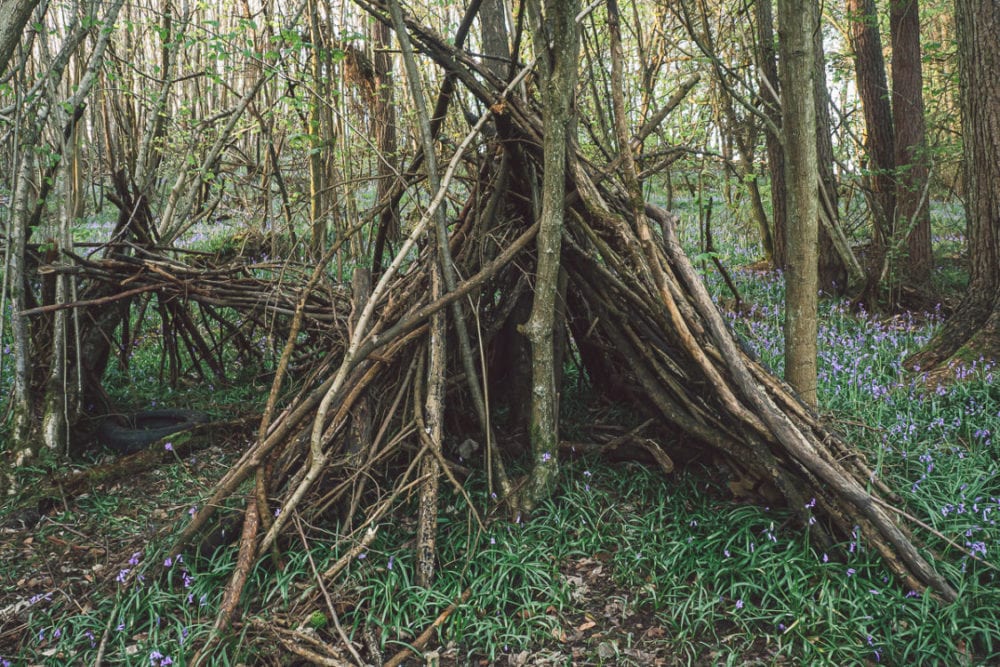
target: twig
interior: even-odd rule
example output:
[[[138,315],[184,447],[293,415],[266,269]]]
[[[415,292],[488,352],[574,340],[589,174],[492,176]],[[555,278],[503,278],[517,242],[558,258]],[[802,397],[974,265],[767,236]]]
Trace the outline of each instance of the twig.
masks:
[[[343,630],[331,598],[322,578],[319,574],[309,548],[309,544],[305,534],[301,527],[301,523],[297,515],[294,518],[294,523],[302,541],[303,547],[312,571],[318,586],[322,593],[332,620],[339,635],[344,644],[360,666],[365,663],[364,662],[354,647],[350,639]]]
[[[411,642],[410,647],[405,648],[398,653],[389,660],[384,663],[383,667],[398,667],[408,658],[413,655],[415,650],[419,650],[430,641],[438,627],[442,625],[447,618],[462,604],[468,600],[471,594],[471,588],[467,588],[461,595],[459,600],[449,605],[421,635]]]
[[[875,502],[881,505],[885,508],[900,515],[913,522],[933,535],[943,540],[948,544],[989,569],[1000,572],[1000,568],[981,558],[928,524],[911,514],[884,501],[880,498],[874,497]]]

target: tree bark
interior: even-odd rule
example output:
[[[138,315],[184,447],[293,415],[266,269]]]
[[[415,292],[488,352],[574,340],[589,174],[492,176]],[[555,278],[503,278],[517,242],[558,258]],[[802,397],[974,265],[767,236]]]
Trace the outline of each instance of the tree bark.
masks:
[[[867,197],[874,225],[871,255],[867,270],[869,276],[865,299],[871,299],[878,289],[884,257],[892,238],[892,222],[896,204],[893,174],[894,166],[894,134],[884,59],[874,0],[846,0],[846,4],[859,93],[865,118],[868,186]]]
[[[955,9],[962,117],[964,170],[967,190],[966,206],[970,272],[970,282],[963,299],[955,313],[925,349],[907,360],[908,367],[925,370],[947,366],[950,360],[969,362],[983,356],[995,360],[1000,350],[1000,186],[1000,45],[1000,5],[990,0],[956,0]]]
[[[384,235],[388,241],[397,242],[400,236],[399,201],[391,195],[396,188],[398,167],[397,148],[396,112],[394,102],[394,83],[392,58],[388,50],[390,46],[390,35],[388,26],[378,21],[372,21],[371,34],[374,44],[374,52],[372,58],[375,80],[375,104],[372,121],[379,156],[378,169],[378,201],[386,200],[389,204],[380,216],[379,235]]]
[[[813,89],[816,112],[816,132],[818,183],[820,190],[818,209],[820,216],[826,216],[831,227],[840,224],[836,175],[833,168],[834,158],[829,103],[830,99],[826,84],[826,62],[823,44],[823,32],[818,28],[813,34],[814,62]],[[846,264],[838,251],[826,225],[820,225],[818,231],[819,240],[818,261],[818,282],[820,289],[833,294],[842,294],[847,286],[847,273]]]
[[[482,30],[483,51],[485,58],[483,63],[486,70],[491,72],[501,80],[506,80],[512,73],[510,69],[510,47],[508,43],[508,33],[506,18],[506,0],[483,0],[480,12],[480,19]]]
[[[29,123],[25,129],[19,151],[21,158],[16,180],[12,210],[7,229],[8,242],[10,247],[8,270],[5,274],[10,297],[12,346],[14,362],[13,385],[13,426],[12,439],[17,445],[14,449],[13,468],[21,466],[36,454],[27,439],[32,427],[34,408],[34,394],[28,361],[34,357],[30,338],[28,317],[23,314],[30,302],[29,283],[27,278],[26,253],[27,238],[34,200],[31,177],[34,172],[34,149],[39,133],[33,124]],[[13,493],[14,485],[7,487]]]
[[[758,58],[759,80],[759,93],[763,103],[763,111],[777,128],[782,126],[780,90],[773,25],[774,20],[771,0],[759,0],[756,4],[759,49]],[[781,137],[775,134],[765,124],[766,150],[770,181],[772,212],[772,263],[775,268],[784,268],[786,264],[785,233],[787,214],[786,210],[787,190],[785,177],[784,150]]]
[[[530,431],[532,470],[521,503],[522,508],[530,510],[550,491],[558,471],[558,394],[553,333],[556,311],[564,210],[567,144],[573,117],[573,103],[577,72],[578,34],[575,18],[579,5],[578,0],[545,0],[543,9],[536,0],[530,4],[536,48],[542,73],[541,82],[544,132],[543,149],[544,154],[540,227],[537,239],[537,263],[532,311],[524,330],[532,348],[532,381]]]
[[[0,74],[3,74],[10,59],[16,50],[32,12],[39,3],[39,0],[6,0],[0,4]]]
[[[917,0],[891,0],[890,5],[890,22],[892,57],[892,107],[895,138],[894,152],[896,199],[894,219],[895,237],[894,244],[905,245],[905,255],[901,268],[901,279],[908,284],[925,285],[929,280],[933,263],[931,243],[929,204],[927,193],[928,173],[928,157],[926,152],[919,9]]]
[[[787,229],[787,250],[785,337],[785,377],[803,401],[815,407],[817,400],[817,329],[818,174],[816,132],[816,108],[814,96],[814,50],[813,34],[818,28],[815,0],[778,0],[779,37],[786,171],[788,181],[789,219]]]

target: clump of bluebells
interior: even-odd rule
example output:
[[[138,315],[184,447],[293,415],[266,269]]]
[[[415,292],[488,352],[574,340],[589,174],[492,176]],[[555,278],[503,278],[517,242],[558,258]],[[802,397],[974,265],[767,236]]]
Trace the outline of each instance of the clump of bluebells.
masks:
[[[905,368],[905,360],[928,343],[943,321],[940,307],[924,313],[904,313],[889,317],[851,309],[844,300],[821,300],[819,335],[819,400],[830,421],[867,455],[875,474],[903,497],[902,507],[932,528],[917,536],[940,555],[935,566],[963,591],[963,599],[939,612],[929,613],[926,600],[910,590],[899,594],[895,581],[883,574],[857,593],[882,598],[880,604],[867,607],[869,632],[863,638],[870,651],[865,660],[904,663],[917,659],[912,647],[922,641],[935,641],[937,665],[965,658],[956,653],[953,627],[966,628],[963,640],[977,657],[994,658],[1000,654],[1000,623],[980,610],[986,598],[1000,603],[994,587],[1000,536],[996,521],[1000,503],[1000,469],[992,446],[1000,425],[1000,389],[995,382],[996,363],[985,358],[969,359],[951,368],[952,380],[944,384],[929,383],[926,370]],[[745,347],[779,374],[783,365],[783,278],[779,273],[762,274],[737,269],[733,272],[745,301],[738,312],[725,309],[733,303],[722,282],[710,274],[706,278],[733,330],[740,336]],[[863,540],[851,540],[847,565],[840,565],[842,577],[855,585],[830,596],[831,606],[852,599],[856,583],[885,567],[863,552]],[[906,619],[901,633],[898,613],[891,623],[884,619],[886,596],[898,596]],[[835,560],[823,553],[819,563],[826,568]],[[751,599],[741,595],[743,613],[752,606]],[[862,568],[850,560],[860,556],[868,561]],[[725,547],[725,560],[737,552]],[[760,552],[760,541],[750,543]]]
[[[203,633],[212,623],[216,610],[210,591],[219,589],[223,585],[222,574],[215,572],[203,577],[187,564],[182,555],[157,562],[166,570],[167,577],[147,577],[143,573],[149,560],[143,552],[133,552],[114,577],[118,592],[113,596],[96,598],[92,610],[59,616],[44,604],[53,602],[52,593],[35,595],[28,602],[40,608],[31,618],[34,643],[23,647],[21,658],[32,658],[34,664],[63,665],[69,655],[82,664],[92,661],[96,655],[102,636],[106,636],[104,651],[107,658],[133,656],[138,648],[144,664],[158,667],[185,663],[189,656],[189,638],[193,632]],[[131,663],[139,657],[127,658]]]

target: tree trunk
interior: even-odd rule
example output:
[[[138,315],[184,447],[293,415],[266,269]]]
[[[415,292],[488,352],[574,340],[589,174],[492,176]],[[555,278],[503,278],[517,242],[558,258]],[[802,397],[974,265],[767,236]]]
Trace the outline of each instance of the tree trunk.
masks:
[[[577,73],[578,33],[575,17],[579,7],[578,0],[545,0],[543,9],[536,0],[529,7],[532,13],[534,37],[541,71],[544,135],[543,152],[544,156],[540,224],[537,240],[537,262],[532,312],[524,328],[532,349],[532,378],[530,438],[532,458],[530,478],[521,503],[523,509],[530,510],[550,491],[558,471],[558,418],[559,396],[556,384],[556,364],[553,335],[560,268],[565,191],[567,144],[573,117],[573,104]]]
[[[483,0],[480,13],[484,59],[484,68],[494,74],[501,80],[505,80],[511,75],[510,68],[510,47],[508,43],[508,34],[506,18],[506,0]]]
[[[4,73],[8,62],[13,55],[24,33],[24,29],[35,7],[39,4],[39,0],[6,0],[0,4],[0,74]]]
[[[908,359],[907,366],[927,370],[947,366],[950,360],[967,363],[982,356],[995,360],[1000,350],[1000,186],[1000,77],[1000,5],[991,0],[956,0],[955,8],[962,117],[964,166],[967,192],[966,205],[970,271],[970,283],[956,312],[924,350]]]
[[[785,347],[785,377],[803,401],[815,407],[817,400],[817,326],[818,175],[816,129],[816,106],[814,96],[814,48],[813,35],[818,26],[815,0],[778,0],[778,11],[782,93],[783,122],[789,203],[789,217],[786,235],[788,248],[786,282]]]
[[[816,142],[819,194],[818,209],[820,216],[826,216],[831,226],[840,224],[836,176],[834,172],[834,158],[829,103],[829,93],[826,83],[826,63],[823,45],[823,32],[820,28],[813,34],[814,62],[813,87],[816,112]],[[820,289],[833,294],[842,294],[847,286],[847,267],[837,250],[826,225],[820,225],[818,231],[819,240],[818,259],[818,284]]]
[[[892,105],[895,140],[894,162],[895,166],[896,208],[894,216],[895,244],[905,245],[905,257],[902,262],[900,279],[905,283],[915,285],[927,285],[933,264],[928,193],[928,157],[926,152],[919,9],[917,0],[891,0],[890,5],[890,20],[892,55]]]
[[[24,131],[22,145],[19,152],[21,160],[15,181],[16,185],[7,231],[10,256],[5,276],[10,297],[11,331],[14,364],[13,383],[13,424],[12,439],[15,444],[12,465],[16,468],[32,458],[35,452],[30,445],[28,437],[32,429],[34,409],[34,399],[29,360],[34,358],[29,332],[28,318],[22,314],[30,304],[29,282],[27,278],[26,255],[27,236],[35,198],[31,181],[34,170],[34,146],[39,135],[33,124],[29,124]],[[7,488],[14,491],[13,484]]]
[[[858,90],[862,102],[866,131],[865,145],[867,156],[867,198],[874,225],[871,251],[867,268],[868,281],[864,297],[868,301],[875,298],[880,285],[882,268],[885,256],[892,238],[892,221],[896,206],[894,176],[894,135],[883,53],[874,0],[845,0],[850,28],[851,44],[853,48]]]
[[[771,0],[760,0],[756,3],[759,49],[758,59],[759,78],[760,82],[759,89],[764,112],[776,127],[782,127],[782,115],[780,97],[780,85],[778,73],[773,25],[774,20]],[[787,194],[784,150],[781,137],[776,135],[765,124],[767,161],[770,177],[772,212],[772,263],[775,268],[785,268],[787,257],[785,249],[785,233],[787,214]]]
[[[388,241],[396,242],[400,235],[399,201],[391,195],[396,187],[396,174],[398,167],[396,125],[396,112],[394,102],[394,83],[392,57],[389,52],[390,44],[390,34],[388,26],[378,21],[372,21],[371,32],[374,44],[372,60],[374,69],[375,99],[372,122],[376,144],[378,148],[378,201],[387,201],[387,207],[380,216],[379,235],[385,234]]]
[[[323,121],[323,108],[327,103],[322,94],[324,88],[323,55],[326,39],[321,27],[317,0],[310,0],[307,11],[309,25],[311,86],[309,96],[309,112],[305,131],[310,140],[308,145],[309,165],[309,192],[310,254],[312,258],[317,260],[324,254],[327,229],[327,213],[325,204],[327,188],[324,156],[328,149],[325,123]]]

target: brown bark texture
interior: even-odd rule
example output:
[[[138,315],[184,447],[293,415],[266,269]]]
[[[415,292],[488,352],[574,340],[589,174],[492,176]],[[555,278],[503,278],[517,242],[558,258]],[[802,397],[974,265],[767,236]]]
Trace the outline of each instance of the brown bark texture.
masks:
[[[854,53],[859,96],[862,102],[866,131],[865,146],[869,161],[867,165],[869,195],[868,200],[875,226],[873,241],[872,263],[876,276],[881,267],[882,257],[891,239],[892,220],[896,205],[894,181],[892,175],[894,167],[894,135],[885,65],[874,0],[846,0],[847,17],[850,29],[850,40]]]
[[[817,405],[817,344],[819,188],[816,131],[815,71],[813,34],[819,28],[815,0],[777,0],[778,9],[785,163],[788,182],[788,217],[786,233],[787,257],[785,315],[785,378],[807,404]]]
[[[777,62],[777,54],[774,27],[773,5],[771,0],[759,0],[756,4],[756,13],[758,33],[758,48],[759,92],[763,105],[763,111],[775,126],[780,128],[782,124],[779,80]],[[784,152],[781,137],[776,135],[765,124],[766,155],[770,178],[772,216],[773,266],[784,270],[786,265],[785,234],[787,215],[787,193]]]
[[[954,314],[926,348],[906,361],[910,367],[928,371],[935,369],[946,373],[951,361],[968,363],[982,356],[995,360],[1000,352],[1000,184],[1000,59],[1000,5],[990,0],[956,0],[955,7],[962,117],[964,170],[967,189],[966,205],[970,280],[962,301]]]
[[[894,162],[896,166],[896,209],[894,215],[894,226],[900,239],[905,234],[905,257],[902,268],[902,280],[908,284],[923,285],[929,280],[933,265],[928,192],[929,163],[925,135],[919,8],[917,0],[891,0],[890,5],[890,25],[892,56],[892,106],[895,137]]]
[[[818,204],[819,216],[826,216],[833,225],[840,225],[837,181],[834,169],[833,133],[830,115],[830,98],[826,80],[826,61],[823,43],[823,30],[817,29],[813,36],[814,69],[813,87],[816,121],[816,143],[818,178],[820,193]],[[841,294],[846,290],[848,277],[846,266],[825,226],[821,224],[819,228],[818,273],[819,288],[828,293]]]
[[[24,33],[24,29],[35,7],[39,4],[39,0],[7,0],[0,4],[0,74],[3,74]]]

